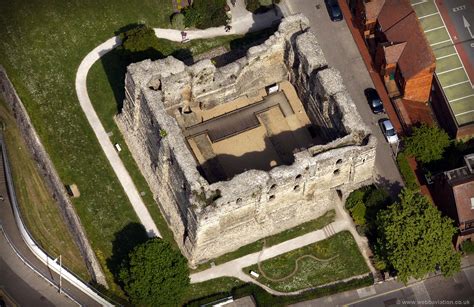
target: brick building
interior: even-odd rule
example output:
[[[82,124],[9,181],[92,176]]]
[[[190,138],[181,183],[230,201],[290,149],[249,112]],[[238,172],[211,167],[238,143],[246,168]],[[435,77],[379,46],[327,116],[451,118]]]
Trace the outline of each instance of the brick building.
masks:
[[[456,247],[459,247],[460,243],[469,239],[474,240],[474,153],[464,157],[465,162],[465,166],[445,172],[437,176],[435,180],[435,185],[433,190],[436,203],[440,210],[455,221],[455,225],[458,227],[459,231],[456,241]]]
[[[428,102],[430,97],[433,77],[435,70],[435,57],[427,41],[416,16],[408,0],[349,0],[349,4],[357,24],[365,40],[374,61],[375,67],[382,77],[389,96],[393,100],[403,124],[408,127],[417,122],[432,123],[434,117]]]

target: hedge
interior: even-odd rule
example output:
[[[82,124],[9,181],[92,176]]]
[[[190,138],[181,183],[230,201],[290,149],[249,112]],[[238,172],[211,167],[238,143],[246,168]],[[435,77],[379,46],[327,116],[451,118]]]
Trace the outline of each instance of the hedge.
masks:
[[[409,164],[407,155],[403,152],[400,152],[397,157],[397,163],[399,167],[399,169],[404,181],[407,188],[414,190],[418,190],[419,186],[417,182],[416,176],[411,168]]]

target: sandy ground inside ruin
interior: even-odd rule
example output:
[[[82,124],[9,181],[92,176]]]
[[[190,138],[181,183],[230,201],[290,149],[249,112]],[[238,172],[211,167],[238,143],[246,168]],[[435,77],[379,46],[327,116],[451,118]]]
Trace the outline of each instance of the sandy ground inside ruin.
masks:
[[[259,112],[251,114],[257,118],[256,126],[250,126],[247,130],[239,131],[233,135],[213,142],[212,137],[205,133],[187,138],[196,159],[210,179],[212,177],[222,180],[231,178],[235,175],[250,169],[270,170],[274,166],[293,163],[294,153],[303,150],[316,143],[307,129],[311,123],[297,94],[290,82],[284,81],[279,84],[284,95],[275,95],[274,99],[279,99],[278,103]],[[267,96],[264,88],[252,95],[242,96],[232,101],[215,107],[209,110],[194,110],[198,116],[203,118],[204,123],[212,119],[215,120],[227,113],[234,112],[223,124],[232,125],[232,116],[238,116],[235,111],[259,103]]]

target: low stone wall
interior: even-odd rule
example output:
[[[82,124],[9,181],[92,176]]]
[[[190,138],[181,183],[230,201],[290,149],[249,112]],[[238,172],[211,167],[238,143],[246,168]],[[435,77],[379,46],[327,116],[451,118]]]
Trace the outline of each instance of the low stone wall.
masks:
[[[82,225],[68,196],[64,186],[59,177],[44,147],[41,142],[19,97],[4,68],[0,65],[0,92],[14,116],[29,150],[38,166],[38,170],[43,177],[48,188],[53,198],[57,203],[61,213],[84,259],[89,272],[94,280],[100,284],[107,286],[106,280],[98,261],[86,236]]]

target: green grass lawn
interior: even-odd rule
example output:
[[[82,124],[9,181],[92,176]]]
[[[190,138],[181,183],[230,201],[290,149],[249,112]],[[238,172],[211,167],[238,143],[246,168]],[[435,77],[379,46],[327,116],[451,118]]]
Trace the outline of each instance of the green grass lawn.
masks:
[[[64,1],[54,0],[14,0],[0,2],[0,64],[5,67],[21,98],[42,141],[64,184],[76,183],[82,195],[73,201],[92,246],[105,272],[112,291],[120,293],[106,264],[112,254],[114,237],[127,225],[139,221],[98,143],[78,103],[75,91],[75,73],[82,59],[95,47],[131,24],[145,23],[153,27],[169,27],[169,18],[172,13],[172,2],[168,0],[121,0],[107,1],[77,0]],[[111,119],[117,110],[116,102],[110,100],[110,85],[100,79],[100,63],[93,68],[89,82],[95,105],[105,127],[114,133],[112,141],[122,141]],[[170,240],[171,236],[152,201],[151,194],[126,149],[122,157],[140,191],[145,192],[144,199],[158,227],[166,239]],[[225,43],[219,39],[193,43],[194,52],[199,53]],[[109,81],[114,85],[114,77],[120,81],[121,75],[113,75],[125,70],[121,67],[109,67],[107,78],[112,77]],[[230,48],[235,48],[241,41],[228,42]]]
[[[22,217],[35,240],[52,258],[57,258],[61,253],[64,265],[75,272],[82,278],[86,280],[90,279],[88,271],[77,247],[65,223],[59,210],[58,205],[52,198],[48,190],[46,185],[38,171],[36,162],[30,154],[17,126],[14,118],[7,108],[3,100],[0,99],[0,121],[4,124],[6,128],[3,132],[5,142],[7,146],[8,156],[13,177],[15,190],[20,207]]]
[[[283,242],[322,228],[335,221],[335,210],[329,210],[322,216],[318,218],[282,232],[251,243],[240,248],[233,252],[227,253],[212,260],[216,265],[224,263],[255,252],[261,251],[265,239],[266,247],[269,247]],[[210,268],[210,262],[199,265],[193,272],[201,271]]]
[[[75,91],[75,73],[83,57],[99,44],[113,36],[118,29],[130,24],[144,22],[152,26],[168,27],[169,16],[172,12],[170,0],[122,0],[106,1],[76,0],[66,1],[52,0],[32,1],[15,0],[0,2],[0,62],[6,69],[26,107],[34,125],[64,184],[77,183],[82,196],[73,201],[89,239],[105,271],[112,290],[117,290],[110,273],[107,273],[106,259],[111,256],[113,235],[129,223],[137,221],[137,217],[103,153],[78,103]]]
[[[284,254],[267,260],[261,263],[261,267],[266,274],[273,279],[279,279],[287,276],[295,269],[295,261],[300,257],[304,255],[312,255],[320,259],[330,259],[335,256],[333,260],[326,262],[319,261],[308,258],[304,258],[299,261],[299,267],[295,275],[281,282],[276,282],[268,280],[261,274],[257,280],[276,290],[283,292],[289,292],[322,285],[332,282],[367,273],[370,272],[362,256],[355,241],[349,232],[345,231],[336,234],[327,239]],[[250,271],[260,272],[257,265],[254,265],[243,269],[246,274]]]
[[[222,277],[220,278],[212,279],[204,282],[191,284],[185,295],[182,300],[183,304],[191,301],[197,299],[202,298],[213,295],[217,295],[220,293],[226,293],[232,290],[233,288],[238,287],[245,283],[236,278],[228,277]]]
[[[161,215],[159,209],[147,184],[125,143],[121,133],[115,123],[114,118],[122,104],[124,92],[124,80],[126,68],[129,63],[119,50],[114,50],[107,54],[99,61],[94,64],[89,72],[87,80],[88,92],[92,103],[106,131],[111,134],[110,138],[113,143],[120,143],[123,150],[119,153],[121,158],[132,178],[137,188],[142,195],[142,198],[159,229],[163,237],[171,242],[176,246],[171,232],[167,226],[165,221]],[[184,55],[196,55],[207,51],[221,45],[227,46],[236,36],[228,36],[219,38],[212,40],[200,40],[191,42],[186,45],[190,53],[185,52],[181,49],[184,45],[166,40],[159,40],[163,49],[157,51],[166,56],[178,51]]]

